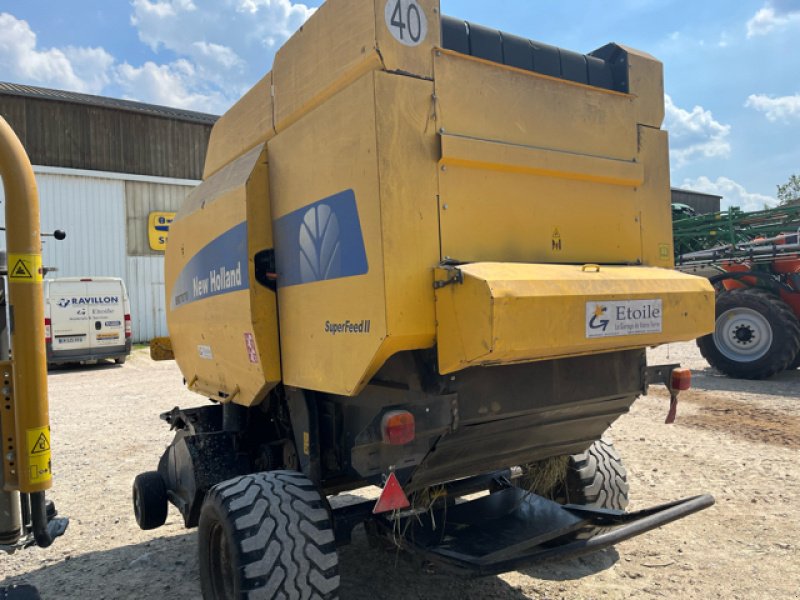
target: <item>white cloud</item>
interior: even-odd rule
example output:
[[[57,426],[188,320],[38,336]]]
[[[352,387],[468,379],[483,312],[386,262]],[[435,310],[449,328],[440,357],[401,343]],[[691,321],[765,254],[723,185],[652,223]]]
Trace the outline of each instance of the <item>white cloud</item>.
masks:
[[[205,76],[215,79],[225,75],[229,81],[244,72],[244,65],[251,65],[262,74],[266,71],[271,53],[264,50],[279,46],[310,17],[315,10],[303,4],[284,0],[133,0],[132,24],[137,28],[139,38],[154,50],[167,49],[196,63]],[[229,71],[235,67],[235,74]]]
[[[764,113],[769,121],[773,122],[778,121],[783,121],[787,122],[793,119],[800,120],[800,93],[790,96],[772,97],[762,94],[755,94],[749,96],[745,106]]]
[[[139,39],[164,58],[138,65],[119,61],[103,49],[82,47],[38,48],[36,35],[27,22],[7,13],[0,13],[0,79],[94,94],[119,95],[136,100],[216,113],[223,112],[269,69],[275,50],[314,13],[315,9],[291,0],[131,0],[131,23],[137,30]]]
[[[231,103],[221,91],[198,85],[195,66],[190,62],[181,58],[173,63],[158,65],[150,61],[138,68],[125,63],[116,68],[116,82],[120,87],[126,99],[135,100],[209,113],[220,113]]]
[[[796,0],[768,0],[764,6],[747,22],[747,34],[748,38],[765,35],[775,30],[780,30],[792,25],[800,23],[800,3]]]
[[[726,177],[718,177],[715,182],[704,175],[695,179],[684,179],[680,187],[685,189],[722,196],[722,211],[735,206],[747,211],[762,210],[766,207],[772,207],[778,204],[776,198],[757,193],[748,192],[745,187],[733,180]]]
[[[728,138],[731,127],[714,119],[713,114],[709,111],[700,106],[696,106],[690,111],[676,106],[670,96],[665,95],[665,127],[670,133],[670,154],[673,166],[679,168],[684,166],[698,158],[729,157],[731,148]]]
[[[72,47],[43,49],[38,47],[37,37],[26,21],[18,19],[7,13],[0,13],[0,71],[2,78],[11,81],[52,87],[86,93],[99,93],[109,81],[109,71],[114,61],[113,57],[101,48]]]
[[[123,85],[131,94],[153,102],[165,102],[190,109],[222,112],[268,71],[275,50],[299,28],[316,10],[290,0],[132,0],[131,24],[137,29],[139,39],[156,52],[168,52],[178,59],[166,64],[149,63],[137,68],[127,65],[117,70]],[[168,81],[175,86],[172,90],[159,91],[157,83]],[[137,84],[146,82],[144,89],[137,88]],[[191,75],[187,75],[187,66],[191,68]]]

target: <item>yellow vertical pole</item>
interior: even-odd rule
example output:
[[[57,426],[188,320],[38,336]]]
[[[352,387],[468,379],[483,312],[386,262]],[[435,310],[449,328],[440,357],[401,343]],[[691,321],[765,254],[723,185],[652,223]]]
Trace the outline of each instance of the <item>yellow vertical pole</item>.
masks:
[[[16,446],[14,458],[18,473],[19,491],[26,493],[41,492],[51,487],[50,442],[44,321],[43,284],[38,192],[31,164],[19,139],[5,120],[0,117],[0,172],[5,190],[6,236],[8,275],[8,300],[12,321],[11,346],[13,367]]]

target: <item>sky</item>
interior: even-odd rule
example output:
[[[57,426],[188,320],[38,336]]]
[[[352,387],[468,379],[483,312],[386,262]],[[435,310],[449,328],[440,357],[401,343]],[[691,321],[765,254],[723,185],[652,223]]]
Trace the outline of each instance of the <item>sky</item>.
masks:
[[[590,0],[441,0],[442,13],[586,54],[612,41],[649,52],[665,64],[665,127],[670,133],[672,185],[724,196],[723,207],[734,205],[753,211],[775,203],[776,186],[800,170],[800,0],[618,0],[612,3]],[[0,80],[135,100],[221,114],[270,69],[276,50],[314,11],[321,1],[263,0],[0,0]]]

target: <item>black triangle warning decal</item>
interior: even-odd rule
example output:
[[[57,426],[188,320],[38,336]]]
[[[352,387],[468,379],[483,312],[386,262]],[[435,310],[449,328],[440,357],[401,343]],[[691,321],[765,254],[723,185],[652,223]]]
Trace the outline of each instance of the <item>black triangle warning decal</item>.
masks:
[[[32,455],[41,453],[46,452],[50,450],[50,445],[48,440],[44,433],[41,433],[36,442],[33,446],[30,453]]]
[[[15,278],[23,278],[32,279],[33,276],[28,266],[22,259],[19,259],[14,266],[10,274],[10,277]]]

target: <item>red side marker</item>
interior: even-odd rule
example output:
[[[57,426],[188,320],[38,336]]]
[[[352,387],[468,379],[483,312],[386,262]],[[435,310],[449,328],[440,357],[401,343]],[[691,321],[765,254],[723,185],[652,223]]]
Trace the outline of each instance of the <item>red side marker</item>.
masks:
[[[380,514],[410,507],[410,503],[395,475],[392,471],[387,479],[381,494],[373,509],[373,514]]]

